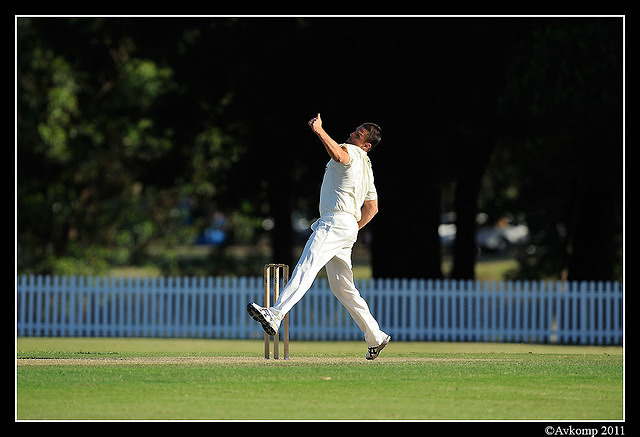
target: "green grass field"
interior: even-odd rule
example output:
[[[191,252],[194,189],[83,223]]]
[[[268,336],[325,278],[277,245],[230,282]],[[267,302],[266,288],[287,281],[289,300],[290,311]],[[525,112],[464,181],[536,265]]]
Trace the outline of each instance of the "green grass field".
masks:
[[[621,347],[600,347],[473,343],[391,342],[376,361],[366,361],[364,342],[291,342],[291,360],[264,360],[262,342],[194,339],[42,338],[18,338],[16,344],[16,419],[21,420],[426,420],[623,420],[623,352]]]

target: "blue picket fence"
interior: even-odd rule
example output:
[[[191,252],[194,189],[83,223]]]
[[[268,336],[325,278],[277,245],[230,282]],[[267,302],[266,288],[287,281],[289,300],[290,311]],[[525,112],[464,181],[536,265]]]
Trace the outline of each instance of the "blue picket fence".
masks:
[[[623,338],[623,291],[620,282],[504,281],[495,282],[434,280],[371,279],[357,282],[358,287],[383,329],[397,341],[448,341],[620,345]],[[246,304],[252,301],[261,302],[264,291],[263,279],[259,277],[168,277],[146,278],[27,276],[17,277],[17,299],[16,304],[17,336],[80,337],[169,337],[262,339],[262,329],[246,313]],[[293,309],[290,316],[290,336],[292,340],[362,340],[362,334],[345,310],[331,292],[326,279],[318,278],[305,296]]]

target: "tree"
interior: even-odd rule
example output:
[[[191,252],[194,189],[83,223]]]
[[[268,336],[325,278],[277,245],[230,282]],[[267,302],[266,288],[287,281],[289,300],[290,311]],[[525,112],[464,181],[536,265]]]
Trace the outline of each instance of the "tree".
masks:
[[[480,210],[510,210],[526,216],[537,252],[522,261],[521,277],[549,276],[568,269],[571,278],[610,277],[620,253],[621,230],[621,123],[621,25],[616,19],[388,18],[19,18],[17,31],[18,261],[19,271],[101,271],[108,264],[145,263],[152,244],[157,245],[166,274],[180,271],[171,258],[171,246],[192,241],[218,211],[236,218],[255,236],[262,218],[276,219],[271,235],[274,260],[293,264],[291,212],[298,209],[310,218],[317,214],[318,190],[327,158],[305,123],[320,111],[331,134],[340,140],[358,123],[371,120],[383,126],[383,142],[371,154],[380,198],[380,213],[367,229],[373,232],[372,260],[374,276],[442,278],[438,229],[442,208],[456,208],[458,229],[452,278],[472,279],[475,261],[475,214]],[[221,257],[210,260],[206,273],[235,273],[221,268]]]
[[[617,18],[581,18],[536,22],[530,38],[524,41],[510,68],[504,110],[509,112],[511,166],[519,173],[519,203],[526,212],[536,251],[523,257],[519,274],[524,277],[565,277],[569,279],[587,279],[610,280],[616,278],[616,266],[621,264],[622,196],[622,21]]]
[[[140,45],[140,35],[162,22],[136,26],[131,20],[22,18],[18,22],[18,263],[20,271],[100,272],[109,264],[126,264],[140,262],[149,244],[161,237],[164,246],[191,240],[196,229],[184,225],[191,207],[180,209],[186,198],[193,205],[225,190],[225,170],[238,158],[239,150],[224,129],[211,122],[211,116],[198,119],[197,123],[187,125],[175,105],[190,108],[190,102],[183,100],[185,92],[174,78],[174,70],[160,58],[150,58]],[[176,44],[183,42],[182,27],[164,30],[164,35]]]

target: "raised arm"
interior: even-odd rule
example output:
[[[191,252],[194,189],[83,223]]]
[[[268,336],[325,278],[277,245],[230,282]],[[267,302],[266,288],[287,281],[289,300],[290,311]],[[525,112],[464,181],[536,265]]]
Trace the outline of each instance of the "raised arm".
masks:
[[[322,122],[319,112],[316,117],[312,119],[308,122],[313,132],[316,134],[323,144],[329,156],[337,162],[345,164],[349,162],[350,158],[348,152],[329,136],[322,127]]]

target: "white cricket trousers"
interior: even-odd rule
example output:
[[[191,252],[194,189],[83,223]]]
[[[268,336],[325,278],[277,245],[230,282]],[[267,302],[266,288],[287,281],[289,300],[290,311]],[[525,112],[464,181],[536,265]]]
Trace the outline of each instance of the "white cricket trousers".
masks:
[[[354,215],[340,212],[326,214],[311,225],[313,232],[306,244],[302,254],[286,286],[281,292],[277,301],[271,308],[276,319],[280,322],[283,318],[304,295],[311,286],[320,270],[325,266],[330,287],[333,293],[346,308],[358,326],[363,331],[365,341],[368,347],[374,347],[379,345],[386,339],[387,334],[380,330],[378,323],[371,313],[367,303],[356,288],[353,279],[351,259],[352,246],[356,242],[358,231],[358,225]]]

